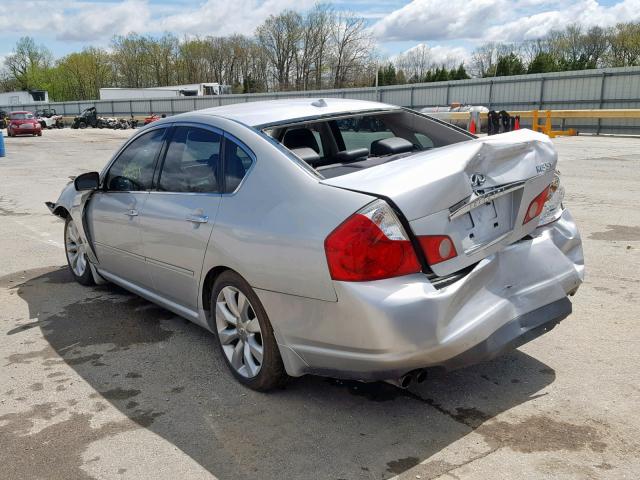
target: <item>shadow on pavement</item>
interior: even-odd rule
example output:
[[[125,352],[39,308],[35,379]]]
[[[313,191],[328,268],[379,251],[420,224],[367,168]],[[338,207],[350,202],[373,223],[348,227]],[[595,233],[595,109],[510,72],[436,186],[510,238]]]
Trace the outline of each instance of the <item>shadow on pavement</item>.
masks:
[[[19,335],[27,329],[38,327],[57,355],[42,355],[43,368],[55,371],[58,355],[106,400],[128,417],[167,440],[219,478],[349,478],[388,478],[411,468],[471,432],[501,412],[527,401],[556,378],[553,370],[519,350],[482,365],[431,378],[414,390],[404,391],[384,383],[366,384],[314,377],[295,379],[283,390],[261,395],[236,384],[218,355],[211,334],[161,308],[111,285],[89,289],[75,284],[66,268],[52,267],[0,278],[0,287],[10,288],[28,303],[32,321],[11,329],[7,335]],[[433,462],[433,475],[446,472],[447,462]]]

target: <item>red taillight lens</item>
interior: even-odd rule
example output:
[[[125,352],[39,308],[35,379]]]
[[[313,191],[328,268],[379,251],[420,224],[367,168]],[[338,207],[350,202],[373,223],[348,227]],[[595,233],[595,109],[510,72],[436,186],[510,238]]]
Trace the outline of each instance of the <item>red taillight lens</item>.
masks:
[[[333,280],[350,281],[369,281],[420,272],[421,268],[413,247],[396,216],[385,202],[378,200],[350,217],[333,231],[325,240],[325,249],[330,273]]]
[[[523,222],[523,225],[527,223],[540,215],[543,209],[548,197],[549,193],[549,185],[546,189],[533,199],[528,208]]]
[[[445,235],[434,235],[432,236],[419,236],[418,238],[429,264],[433,265],[455,257],[457,256],[457,252],[453,243],[450,237]]]

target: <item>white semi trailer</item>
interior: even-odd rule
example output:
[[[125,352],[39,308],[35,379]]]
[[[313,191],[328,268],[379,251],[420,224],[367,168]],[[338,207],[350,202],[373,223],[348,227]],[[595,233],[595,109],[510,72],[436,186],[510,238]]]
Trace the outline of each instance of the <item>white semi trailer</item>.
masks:
[[[41,103],[46,103],[49,101],[48,96],[48,92],[44,90],[32,90],[28,91],[20,91],[0,93],[0,106],[4,106],[8,107]]]
[[[189,84],[163,87],[143,88],[101,88],[99,92],[100,96],[100,100],[122,100],[149,99],[173,97],[216,95],[231,93],[231,88],[227,85],[223,85],[217,83],[209,83]]]

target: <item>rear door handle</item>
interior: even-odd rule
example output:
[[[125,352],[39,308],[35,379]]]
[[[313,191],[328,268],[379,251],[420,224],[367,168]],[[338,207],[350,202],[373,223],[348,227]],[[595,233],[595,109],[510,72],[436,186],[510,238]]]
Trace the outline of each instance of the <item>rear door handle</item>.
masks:
[[[186,218],[187,221],[194,223],[200,224],[207,223],[209,218],[208,216],[204,215],[188,215]]]
[[[138,211],[134,209],[130,209],[125,212],[125,215],[130,216],[128,217],[138,216]]]

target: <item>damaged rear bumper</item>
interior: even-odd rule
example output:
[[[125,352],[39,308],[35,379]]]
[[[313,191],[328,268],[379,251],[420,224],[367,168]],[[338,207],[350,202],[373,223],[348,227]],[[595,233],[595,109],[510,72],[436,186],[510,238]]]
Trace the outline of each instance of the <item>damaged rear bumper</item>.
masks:
[[[310,373],[362,380],[385,380],[398,378],[410,371],[430,367],[457,368],[492,358],[509,349],[518,347],[552,328],[572,311],[567,296],[576,292],[584,277],[583,255],[580,235],[570,214],[566,209],[556,222],[538,229],[531,235],[483,259],[464,277],[438,290],[421,274],[369,282],[335,282],[338,302],[327,302],[260,290],[258,294],[271,320],[288,373],[295,376]]]

